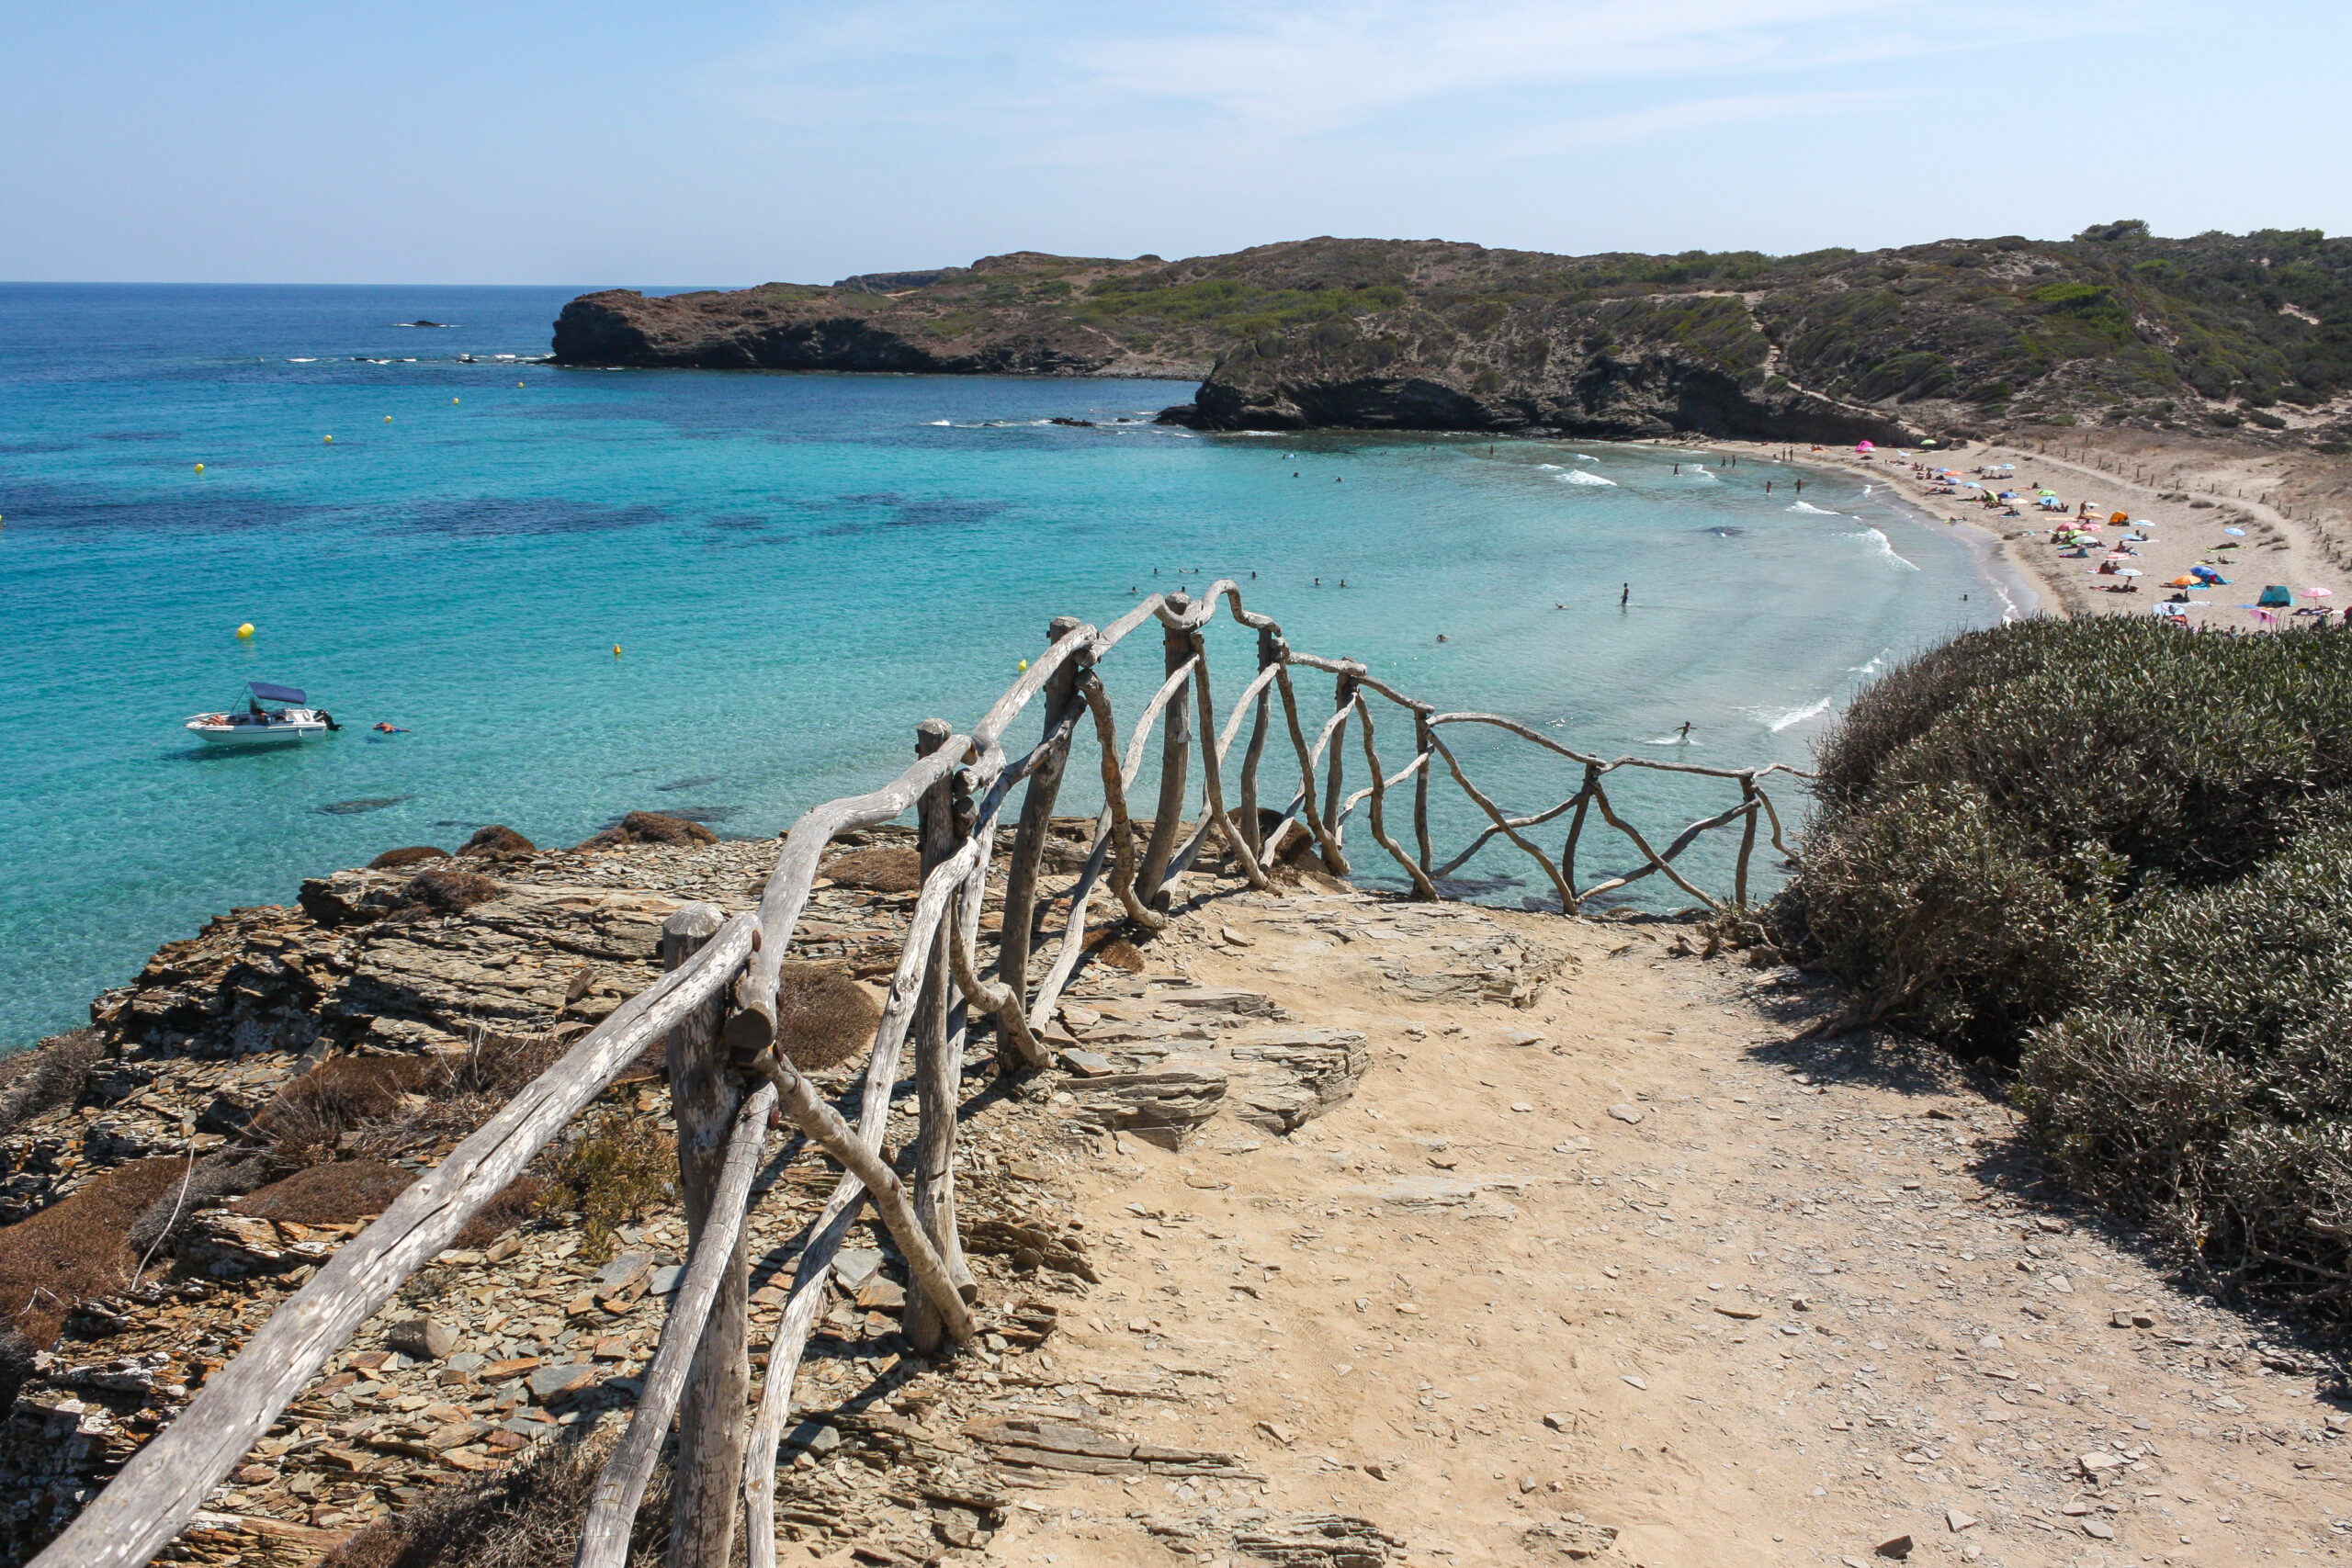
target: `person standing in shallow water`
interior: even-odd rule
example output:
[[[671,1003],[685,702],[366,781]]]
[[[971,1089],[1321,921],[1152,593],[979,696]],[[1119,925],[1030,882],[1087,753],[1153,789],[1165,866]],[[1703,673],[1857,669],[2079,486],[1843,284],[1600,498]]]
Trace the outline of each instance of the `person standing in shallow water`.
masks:
[[[1630,598],[1630,583],[1628,582],[1623,585],[1621,594],[1621,608],[1629,606]]]

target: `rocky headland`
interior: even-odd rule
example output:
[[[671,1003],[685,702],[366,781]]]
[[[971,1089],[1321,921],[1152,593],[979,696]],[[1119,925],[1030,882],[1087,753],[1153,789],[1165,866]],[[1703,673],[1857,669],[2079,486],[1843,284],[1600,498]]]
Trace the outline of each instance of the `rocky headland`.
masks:
[[[555,325],[553,357],[572,366],[1202,378],[1197,397],[1164,417],[1209,429],[1443,429],[1626,438],[1691,433],[1805,443],[1951,441],[2085,424],[2223,435],[2243,446],[2344,450],[2352,435],[2352,242],[2301,230],[2168,240],[2126,221],[2052,243],[2013,236],[1775,258],[1750,253],[1566,256],[1438,241],[1306,240],[1174,262],[1011,254],[946,268],[659,298],[612,289],[571,300]]]

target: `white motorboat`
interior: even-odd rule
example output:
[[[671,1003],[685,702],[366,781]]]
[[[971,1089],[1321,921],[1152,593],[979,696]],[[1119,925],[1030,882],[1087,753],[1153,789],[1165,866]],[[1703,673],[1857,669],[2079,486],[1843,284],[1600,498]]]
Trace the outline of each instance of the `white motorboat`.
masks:
[[[209,743],[248,745],[300,742],[341,728],[325,710],[306,706],[307,696],[301,690],[262,682],[251,682],[243,710],[194,715],[186,722],[185,728]]]

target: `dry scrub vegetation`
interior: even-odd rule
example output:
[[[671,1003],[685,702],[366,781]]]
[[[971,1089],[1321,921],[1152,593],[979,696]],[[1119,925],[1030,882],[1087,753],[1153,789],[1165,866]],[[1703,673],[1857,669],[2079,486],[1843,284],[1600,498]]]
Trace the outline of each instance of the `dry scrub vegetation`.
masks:
[[[380,1214],[418,1173],[396,1162],[404,1155],[442,1151],[471,1133],[561,1055],[565,1043],[547,1036],[511,1036],[484,1032],[461,1057],[353,1056],[323,1062],[290,1082],[253,1118],[241,1140],[200,1160],[174,1156],[136,1161],[104,1173],[64,1199],[0,1232],[0,1382],[6,1382],[16,1334],[35,1348],[52,1343],[74,1300],[130,1288],[143,1263],[167,1258],[196,1216],[232,1201],[244,1215],[302,1225],[348,1224]],[[75,1100],[101,1051],[95,1032],[59,1037],[13,1061],[0,1085],[0,1126]],[[541,1212],[595,1202],[597,1213],[633,1212],[638,1176],[611,1175],[553,1195],[547,1180],[527,1175],[511,1185],[461,1232],[456,1245],[479,1248]],[[599,1154],[582,1168],[637,1173],[645,1156],[633,1164]]]
[[[582,1257],[600,1263],[611,1257],[616,1229],[673,1198],[677,1158],[674,1139],[634,1114],[606,1114],[589,1126],[585,1135],[561,1151],[555,1160],[550,1179],[537,1200],[538,1207],[550,1213],[577,1212],[583,1224]]]
[[[1864,994],[1866,1015],[2017,1068],[2013,1096],[2043,1155],[2078,1190],[2169,1235],[2205,1274],[2352,1320],[2352,631],[2240,638],[2192,636],[2151,622],[2102,618],[2022,624],[1963,636],[1893,671],[1859,698],[1822,749],[1819,806],[1802,872],[1770,913],[1776,937]]]
[[[321,1568],[548,1568],[571,1562],[610,1439],[548,1441],[521,1461],[460,1489],[445,1490],[352,1538],[326,1558]],[[661,1562],[666,1547],[669,1469],[659,1470],[632,1530],[631,1568]]]

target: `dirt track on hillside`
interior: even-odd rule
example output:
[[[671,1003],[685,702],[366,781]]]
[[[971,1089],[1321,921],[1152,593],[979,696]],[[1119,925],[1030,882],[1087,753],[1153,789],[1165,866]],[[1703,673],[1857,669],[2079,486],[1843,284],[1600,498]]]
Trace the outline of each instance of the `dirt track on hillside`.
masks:
[[[990,1561],[1080,1565],[1251,1562],[1232,1544],[1257,1510],[1360,1517],[1397,1541],[1385,1560],[1418,1563],[1623,1562],[1649,1568],[1885,1562],[1881,1546],[1911,1536],[1911,1558],[2007,1564],[2218,1562],[2341,1555],[2346,1459],[2311,1358],[2249,1318],[2176,1291],[2154,1254],[2039,1188],[2007,1111],[1935,1055],[1866,1041],[1791,1043],[1832,999],[1796,975],[1676,954],[1680,930],[1300,892],[1220,897],[1153,943],[1131,1018],[1148,1019],[1153,981],[1258,989],[1308,1025],[1363,1031],[1371,1064],[1351,1100],[1283,1137],[1219,1116],[1174,1151],[1108,1134],[1072,1180],[1102,1281],[1063,1311],[1040,1409],[1114,1418],[1144,1439],[1235,1452],[1264,1481],[1079,1478],[1023,1499],[985,1549]],[[1444,973],[1504,939],[1522,944],[1530,976],[1557,966],[1528,1009],[1441,995]]]

